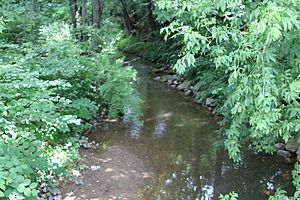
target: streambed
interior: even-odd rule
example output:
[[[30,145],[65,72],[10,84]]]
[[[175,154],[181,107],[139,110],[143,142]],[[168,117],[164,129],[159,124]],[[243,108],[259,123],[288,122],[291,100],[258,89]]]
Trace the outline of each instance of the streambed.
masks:
[[[220,193],[238,192],[241,200],[256,200],[267,199],[268,195],[273,194],[277,188],[281,187],[291,193],[293,192],[290,172],[294,166],[288,165],[272,156],[254,153],[248,149],[244,149],[242,160],[236,163],[228,159],[226,152],[222,150],[215,151],[213,144],[216,139],[217,119],[211,112],[192,101],[190,97],[187,97],[159,81],[153,80],[154,76],[150,72],[154,64],[143,61],[135,61],[133,64],[139,72],[139,78],[137,89],[143,101],[143,125],[125,123],[121,121],[104,123],[95,128],[88,136],[91,140],[102,143],[103,150],[97,150],[100,157],[109,149],[121,146],[124,152],[128,152],[136,158],[133,159],[143,162],[135,166],[143,169],[134,169],[139,173],[147,172],[147,177],[143,184],[139,181],[138,190],[130,192],[138,199],[161,200],[207,200],[216,199]],[[119,161],[125,165],[129,165],[124,161]],[[132,199],[128,195],[125,199]],[[118,168],[123,168],[121,163]],[[116,199],[123,199],[122,197]]]

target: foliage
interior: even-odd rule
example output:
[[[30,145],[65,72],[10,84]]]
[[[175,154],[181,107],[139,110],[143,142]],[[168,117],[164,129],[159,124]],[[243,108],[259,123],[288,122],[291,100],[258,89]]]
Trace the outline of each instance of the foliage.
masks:
[[[299,118],[299,88],[300,84],[299,47],[299,39],[298,34],[300,26],[299,12],[300,4],[299,0],[279,1],[267,1],[211,0],[200,3],[196,0],[178,0],[174,1],[158,0],[156,12],[161,23],[170,23],[160,31],[165,34],[165,39],[173,40],[182,44],[179,58],[174,66],[178,73],[183,74],[187,69],[194,68],[200,72],[199,77],[213,68],[217,69],[212,76],[224,80],[219,89],[224,98],[220,103],[222,107],[221,113],[225,116],[223,123],[224,127],[222,133],[225,138],[224,144],[229,153],[230,157],[236,160],[240,159],[240,149],[242,141],[250,141],[258,153],[262,151],[270,153],[274,151],[274,144],[280,137],[286,141],[292,137],[298,138],[300,129]],[[199,64],[204,60],[213,61],[204,68],[199,69]]]
[[[133,98],[134,91],[133,86],[136,73],[131,67],[122,67],[123,60],[122,56],[118,54],[114,46],[123,33],[115,23],[103,22],[104,31],[97,31],[97,36],[101,42],[101,51],[97,53],[92,50],[91,46],[93,41],[89,40],[79,43],[74,40],[73,31],[65,21],[64,15],[68,6],[64,1],[53,1],[49,4],[45,1],[36,1],[37,5],[33,5],[33,1],[22,1],[18,2],[13,0],[1,3],[1,14],[5,13],[0,21],[0,49],[1,53],[0,68],[0,151],[1,158],[0,169],[0,198],[11,199],[33,199],[37,197],[40,182],[51,182],[55,176],[67,175],[70,168],[74,167],[79,158],[78,147],[78,134],[91,127],[89,121],[95,117],[99,111],[106,108],[112,118],[127,112],[129,108],[133,111],[139,111],[138,103],[139,97]],[[138,113],[132,112],[126,117],[138,120]],[[29,8],[36,8],[32,11],[24,14]],[[56,18],[53,23],[51,17]]]
[[[170,44],[164,41],[159,37],[151,37],[145,40],[144,38],[143,40],[132,36],[124,35],[120,40],[118,43],[118,47],[122,52],[135,55],[140,56],[145,59],[155,62],[161,62],[169,64],[174,63],[175,63],[177,59],[175,55],[176,55],[177,49],[178,49],[176,44]]]
[[[221,200],[238,200],[238,194],[234,192],[230,192],[229,194],[224,195],[220,194],[218,198]]]
[[[14,135],[10,136],[6,135],[8,138],[4,140],[0,140],[0,153],[1,157],[0,172],[0,197],[7,197],[10,199],[20,199],[24,196],[26,197],[37,196],[38,191],[37,188],[37,181],[38,179],[37,172],[47,172],[47,163],[45,158],[40,156],[42,151],[38,150],[40,146],[40,141],[33,136],[28,135],[27,137],[23,135],[21,136]],[[4,136],[2,133],[2,137]]]
[[[269,196],[269,200],[296,200],[300,198],[300,166],[298,162],[295,166],[295,168],[292,173],[293,179],[293,183],[296,189],[296,191],[293,196],[288,197],[286,191],[282,190],[283,189],[278,189],[274,195],[270,197]]]

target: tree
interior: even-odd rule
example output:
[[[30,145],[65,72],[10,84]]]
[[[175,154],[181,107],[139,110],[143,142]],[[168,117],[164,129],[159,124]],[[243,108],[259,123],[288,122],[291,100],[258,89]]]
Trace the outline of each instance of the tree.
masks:
[[[81,0],[81,12],[82,28],[81,39],[82,41],[86,41],[87,39],[87,35],[86,31],[87,27],[87,19],[88,21],[87,14],[87,0]]]
[[[127,9],[127,5],[125,1],[124,0],[120,0],[122,9],[122,15],[125,28],[126,31],[130,34],[134,33],[134,31],[135,29],[133,24],[128,13]]]
[[[71,17],[71,21],[74,31],[77,27],[77,25],[76,14],[78,10],[77,4],[77,0],[69,0],[70,12]]]

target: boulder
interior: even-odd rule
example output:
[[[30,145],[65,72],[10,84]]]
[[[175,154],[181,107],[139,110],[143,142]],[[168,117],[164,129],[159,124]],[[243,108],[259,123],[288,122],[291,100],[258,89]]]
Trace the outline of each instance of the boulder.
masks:
[[[191,84],[191,81],[187,80],[186,80],[180,84],[177,88],[179,88],[177,89],[181,91],[184,90],[184,91],[188,90]]]
[[[178,81],[176,80],[174,80],[173,83],[174,85],[178,85]]]
[[[288,158],[292,156],[290,152],[285,150],[278,150],[277,153],[278,155],[283,157]]]
[[[292,138],[288,140],[285,146],[287,148],[285,149],[293,153],[297,153],[295,152],[297,151],[299,147],[299,143],[294,139]]]
[[[214,107],[215,105],[215,100],[211,98],[207,98],[205,104],[206,106],[210,107]]]

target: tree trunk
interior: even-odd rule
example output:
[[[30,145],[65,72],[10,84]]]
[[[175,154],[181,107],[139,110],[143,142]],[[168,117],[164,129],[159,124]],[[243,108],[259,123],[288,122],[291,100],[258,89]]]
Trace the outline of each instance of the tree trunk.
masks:
[[[153,4],[152,0],[148,0],[148,5],[147,3],[148,11],[148,22],[151,30],[153,31],[157,29],[157,24],[153,15]]]
[[[100,28],[101,14],[102,16],[103,7],[104,5],[102,4],[104,3],[99,0],[93,0],[92,5],[92,22],[93,26],[95,29],[99,29]]]
[[[87,39],[87,35],[86,31],[87,25],[87,0],[81,0],[81,14],[82,26],[81,41],[86,41]]]
[[[77,0],[69,0],[70,11],[71,15],[71,21],[74,31],[77,27],[77,22],[76,18],[77,8]]]
[[[134,32],[134,28],[133,23],[132,23],[128,13],[127,10],[126,6],[126,2],[124,0],[120,0],[120,1],[122,5],[122,9],[123,19],[125,27],[125,29],[126,29],[128,33],[132,34]]]
[[[92,24],[95,31],[95,32],[92,38],[93,42],[93,47],[95,51],[99,51],[99,46],[100,42],[98,37],[97,34],[97,30],[100,29],[100,23],[103,9],[104,5],[104,3],[99,0],[93,0],[92,3]]]

